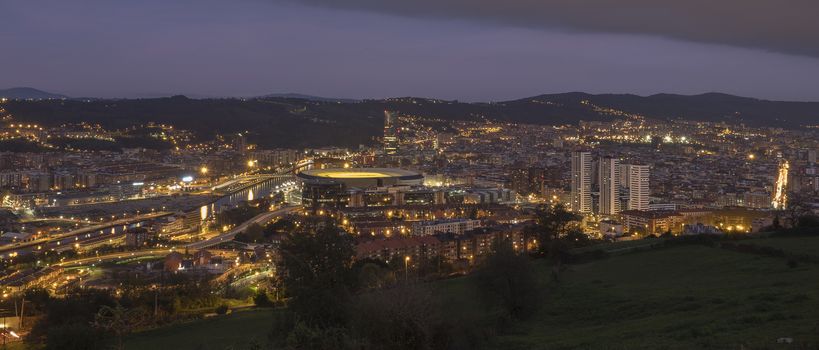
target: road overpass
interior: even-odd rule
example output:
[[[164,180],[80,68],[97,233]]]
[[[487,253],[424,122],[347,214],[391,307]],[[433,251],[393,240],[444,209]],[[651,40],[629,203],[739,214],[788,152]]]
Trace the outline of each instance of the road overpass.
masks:
[[[162,257],[174,251],[187,251],[192,252],[210,247],[233,240],[238,233],[242,232],[253,223],[263,225],[268,223],[276,218],[293,212],[299,208],[298,206],[286,206],[278,209],[260,214],[226,232],[220,234],[211,238],[200,241],[184,244],[168,249],[147,249],[138,251],[110,253],[92,257],[80,258],[62,262],[56,265],[66,267],[93,264],[111,261],[149,257]]]
[[[11,244],[0,247],[0,258],[10,256],[14,256],[23,254],[27,254],[34,250],[48,250],[68,244],[80,243],[84,239],[97,238],[102,235],[110,234],[108,229],[121,226],[125,227],[142,222],[171,215],[171,212],[155,212],[153,213],[141,214],[104,223],[78,229],[36,240]]]

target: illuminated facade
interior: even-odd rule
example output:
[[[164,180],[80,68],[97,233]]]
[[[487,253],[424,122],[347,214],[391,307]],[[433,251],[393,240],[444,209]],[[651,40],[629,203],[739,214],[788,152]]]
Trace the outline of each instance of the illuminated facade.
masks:
[[[611,158],[602,158],[599,163],[599,171],[598,171],[600,191],[600,208],[599,213],[603,215],[613,215],[620,212],[619,190],[620,184],[620,173],[619,159]]]
[[[423,175],[419,173],[402,169],[384,168],[332,168],[330,169],[315,169],[302,172],[296,176],[302,180],[302,201],[305,206],[314,209],[321,207],[340,207],[349,206],[356,207],[376,205],[403,205],[408,201],[413,202],[417,201],[434,203],[434,193],[430,191],[422,191],[418,197],[413,193],[407,196],[413,186],[420,186],[423,182]]]
[[[649,210],[649,165],[629,165],[629,197],[628,210]]]
[[[385,111],[383,143],[384,145],[384,154],[389,156],[397,154],[398,150],[398,133],[394,118],[392,114],[388,111]]]
[[[573,152],[571,160],[571,207],[572,211],[580,213],[590,213],[592,210],[591,187],[592,169],[592,157],[590,152]]]

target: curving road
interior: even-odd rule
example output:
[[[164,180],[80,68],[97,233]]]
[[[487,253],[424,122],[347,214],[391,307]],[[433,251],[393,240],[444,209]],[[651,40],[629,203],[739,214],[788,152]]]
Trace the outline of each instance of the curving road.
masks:
[[[0,255],[13,254],[25,254],[35,250],[38,246],[42,249],[46,249],[57,248],[65,244],[72,244],[83,239],[87,239],[108,234],[103,232],[109,228],[121,226],[126,226],[140,222],[154,219],[174,214],[170,212],[155,212],[153,213],[143,214],[116,220],[97,225],[82,228],[59,234],[55,234],[46,238],[25,242],[10,244],[0,247]],[[75,237],[75,241],[70,239]],[[87,237],[79,237],[85,235]]]
[[[199,241],[178,246],[171,249],[152,249],[128,252],[121,252],[106,254],[98,256],[76,259],[62,262],[56,265],[65,267],[90,264],[116,260],[155,256],[163,256],[173,251],[185,250],[194,251],[217,245],[234,239],[237,234],[243,231],[252,224],[265,224],[277,217],[291,213],[300,207],[296,206],[285,206],[272,211],[260,214],[226,232],[205,240]]]

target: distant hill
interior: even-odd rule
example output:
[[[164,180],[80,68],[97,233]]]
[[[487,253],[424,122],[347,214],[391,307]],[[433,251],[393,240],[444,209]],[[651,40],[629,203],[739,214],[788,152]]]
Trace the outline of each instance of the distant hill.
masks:
[[[574,92],[570,93],[540,95],[516,100],[488,103],[470,103],[411,97],[353,101],[320,98],[294,94],[244,99],[190,99],[183,96],[145,99],[53,100],[12,100],[3,106],[19,120],[51,125],[81,122],[98,123],[109,128],[121,128],[149,122],[164,122],[193,131],[203,138],[211,138],[214,134],[249,131],[251,141],[263,147],[313,147],[333,145],[353,147],[372,143],[383,131],[383,110],[448,120],[498,120],[508,122],[551,125],[576,124],[580,121],[606,121],[636,115],[659,120],[677,119],[729,123],[760,127],[799,128],[819,122],[819,102],[789,102],[771,101],[714,93],[691,95],[660,94],[648,96],[624,94],[592,94]]]
[[[354,99],[336,98],[332,98],[317,96],[295,93],[277,93],[275,94],[271,94],[260,96],[252,97],[255,98],[259,98],[263,99],[268,98],[275,98],[298,99],[322,102],[330,102],[353,103],[359,101]]]
[[[529,105],[533,101],[548,101],[561,103],[564,108],[577,105],[584,100],[598,106],[659,119],[681,119],[717,122],[742,123],[752,126],[776,126],[788,128],[797,128],[803,125],[816,124],[819,119],[819,102],[796,102],[774,101],[743,97],[720,93],[708,93],[696,95],[659,94],[648,96],[642,96],[627,94],[602,94],[596,95],[581,93],[558,94],[542,95],[507,103],[514,105]]]
[[[68,97],[64,95],[56,94],[40,90],[28,87],[13,87],[15,88],[4,89],[0,89],[0,98],[17,99],[63,99]]]

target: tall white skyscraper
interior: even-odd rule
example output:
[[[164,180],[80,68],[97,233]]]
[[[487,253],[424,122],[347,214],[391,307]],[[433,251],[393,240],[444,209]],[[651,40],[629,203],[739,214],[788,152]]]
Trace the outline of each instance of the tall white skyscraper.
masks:
[[[629,165],[629,197],[628,210],[649,210],[649,165]]]
[[[577,151],[572,153],[571,164],[571,210],[578,213],[590,213],[592,208],[591,191],[592,165],[592,161],[591,152],[586,152]]]
[[[619,213],[621,209],[619,197],[620,177],[620,168],[619,159],[611,158],[601,158],[599,162],[598,180],[599,184],[600,192],[599,214],[604,215],[613,215]]]

